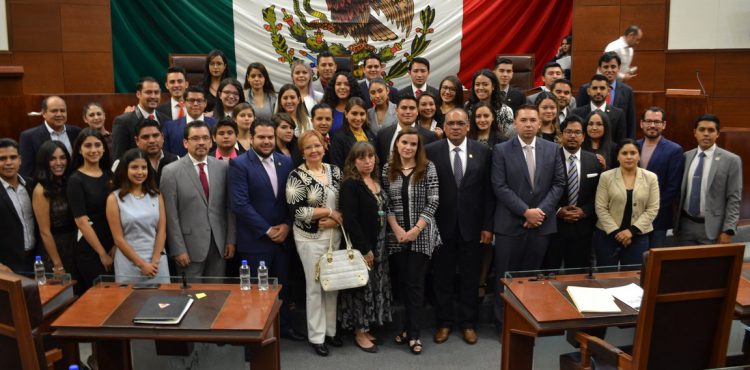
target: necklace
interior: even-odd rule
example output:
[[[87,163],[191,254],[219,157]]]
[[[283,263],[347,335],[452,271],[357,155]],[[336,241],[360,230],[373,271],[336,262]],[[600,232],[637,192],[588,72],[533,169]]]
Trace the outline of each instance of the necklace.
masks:
[[[143,199],[145,198],[146,194],[147,193],[143,193],[140,195],[136,195],[136,194],[131,192],[132,196],[136,199],[138,200]]]

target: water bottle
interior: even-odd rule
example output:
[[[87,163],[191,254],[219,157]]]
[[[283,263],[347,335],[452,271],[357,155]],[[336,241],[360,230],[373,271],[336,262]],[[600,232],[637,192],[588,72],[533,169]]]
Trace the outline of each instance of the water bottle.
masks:
[[[38,284],[42,285],[46,284],[46,277],[45,273],[46,273],[44,264],[42,260],[41,256],[36,256],[35,259],[34,266],[35,278]]]
[[[240,290],[251,290],[251,277],[250,270],[248,265],[247,260],[242,260],[240,270]]]
[[[258,270],[259,290],[264,291],[269,289],[269,278],[268,269],[266,266],[264,261],[260,261],[260,264],[258,268]]]

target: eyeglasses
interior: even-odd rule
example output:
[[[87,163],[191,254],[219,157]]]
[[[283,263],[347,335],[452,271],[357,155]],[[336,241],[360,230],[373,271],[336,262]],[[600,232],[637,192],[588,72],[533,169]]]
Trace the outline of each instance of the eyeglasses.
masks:
[[[645,120],[641,121],[646,125],[648,126],[652,125],[656,126],[660,126],[665,121],[659,120]]]
[[[239,93],[234,91],[222,91],[222,94],[235,96],[239,96]]]
[[[190,104],[202,104],[207,100],[203,99],[199,99],[189,98],[191,99],[186,99],[186,102]]]
[[[453,87],[446,86],[442,86],[441,89],[441,91],[452,92],[456,93],[456,89]]]
[[[204,141],[205,142],[209,142],[211,141],[211,137],[209,136],[193,136],[188,138],[189,141],[198,142]]]
[[[583,133],[583,131],[579,130],[571,130],[565,129],[567,130],[563,130],[563,134],[573,136],[581,136]]]

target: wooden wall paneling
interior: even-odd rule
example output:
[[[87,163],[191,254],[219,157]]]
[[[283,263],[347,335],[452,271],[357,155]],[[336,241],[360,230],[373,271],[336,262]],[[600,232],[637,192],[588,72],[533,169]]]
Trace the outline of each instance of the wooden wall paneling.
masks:
[[[642,90],[646,91],[665,90],[664,82],[665,78],[665,55],[663,51],[651,51],[637,50],[634,56],[631,66],[638,66],[637,76],[626,82],[635,90]]]
[[[112,56],[111,52],[67,52],[63,54],[64,76],[64,91],[67,93],[109,93],[114,91],[113,66]]]
[[[620,0],[620,4],[623,5],[650,5],[667,4],[669,0]]]
[[[744,97],[748,96],[748,86],[750,86],[750,75],[744,72],[750,64],[750,53],[746,51],[742,52],[729,51],[725,52],[716,52],[716,65],[715,69],[716,83],[713,96],[718,97]]]
[[[137,104],[137,100],[134,94],[121,94],[108,93],[104,94],[62,94],[59,96],[65,100],[68,110],[68,123],[82,127],[84,127],[82,116],[82,109],[85,104],[91,101],[96,101],[102,104],[106,117],[105,127],[109,130],[115,117],[123,113],[125,107]],[[26,104],[27,109],[39,111],[42,99],[48,95],[36,94],[34,95],[27,95]],[[31,119],[26,127],[30,127],[37,123]]]
[[[700,78],[708,95],[714,96],[715,77],[714,73],[715,69],[715,57],[713,53],[697,52],[681,53],[683,52],[666,52],[666,58],[665,89],[701,89],[696,76],[696,71],[700,71]]]
[[[10,137],[17,141],[21,131],[19,127],[26,127],[28,121],[24,109],[24,100],[22,96],[2,96],[0,99],[0,137]]]
[[[85,5],[62,4],[60,10],[62,21],[62,50],[66,52],[78,51],[83,52],[112,52],[112,40],[110,14],[110,10],[109,6],[97,5],[99,6]]]
[[[743,185],[750,179],[750,167],[747,158],[750,158],[750,146],[746,143],[750,142],[750,128],[724,128],[724,123],[722,119],[722,125],[721,134],[718,140],[718,145],[727,150],[740,156],[743,160]],[[741,219],[750,218],[750,187],[743,186],[742,199],[740,214]]]
[[[62,53],[58,52],[51,52],[47,53],[37,52],[14,52],[13,63],[24,67],[25,73],[23,83],[25,93],[60,93],[64,91],[63,72],[63,62]]]
[[[575,0],[574,3],[574,7],[589,6],[594,6],[613,5],[617,6],[620,4],[620,0]]]
[[[618,38],[622,30],[619,30],[620,6],[616,5],[610,6],[586,6],[574,7],[573,14],[573,40],[574,50],[579,51],[597,51],[602,52],[608,43]]]
[[[573,95],[575,95],[581,85],[590,81],[592,76],[596,73],[598,66],[598,61],[603,51],[580,51],[574,50],[573,55],[573,60],[571,76],[574,87]]]
[[[0,65],[8,65],[12,64],[13,58],[12,53],[10,52],[4,51],[0,51]]]
[[[640,126],[639,122],[643,112],[648,108],[654,106],[665,107],[665,95],[663,91],[639,91],[634,93],[635,103],[635,111],[637,119],[637,131],[640,131]]]
[[[643,32],[643,37],[639,45],[635,47],[635,58],[638,58],[640,53],[645,50],[657,50],[663,52],[667,44],[667,31],[666,22],[668,11],[666,4],[650,5],[640,5],[622,5],[620,12],[619,35],[621,35],[627,27],[633,24],[640,26]]]
[[[715,97],[711,99],[712,107],[711,112],[717,115],[721,119],[722,132],[724,127],[743,128],[750,128],[750,110],[747,109],[750,107],[750,97],[746,96],[747,97],[734,98]],[[748,165],[750,165],[750,160],[748,160]]]
[[[10,46],[12,51],[17,52],[29,51],[48,52],[61,51],[62,40],[61,35],[60,4],[57,2],[48,2],[43,4],[25,3],[15,2],[11,1],[8,6],[10,35]]]
[[[679,144],[686,150],[695,146],[696,142],[693,133],[694,121],[698,116],[707,112],[707,108],[708,98],[701,96],[667,96],[665,106],[664,106],[667,118],[667,127],[664,135],[671,140]]]

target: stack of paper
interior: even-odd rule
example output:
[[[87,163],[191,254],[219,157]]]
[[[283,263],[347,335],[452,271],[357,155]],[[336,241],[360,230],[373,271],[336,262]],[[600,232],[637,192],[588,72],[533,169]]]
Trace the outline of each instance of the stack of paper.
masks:
[[[606,290],[613,296],[636,310],[639,310],[641,303],[643,295],[643,289],[638,285],[634,283],[625,286],[610,288]]]
[[[577,308],[580,312],[601,313],[618,313],[622,311],[615,302],[615,298],[604,288],[596,288],[573,286],[568,286],[566,289]]]

